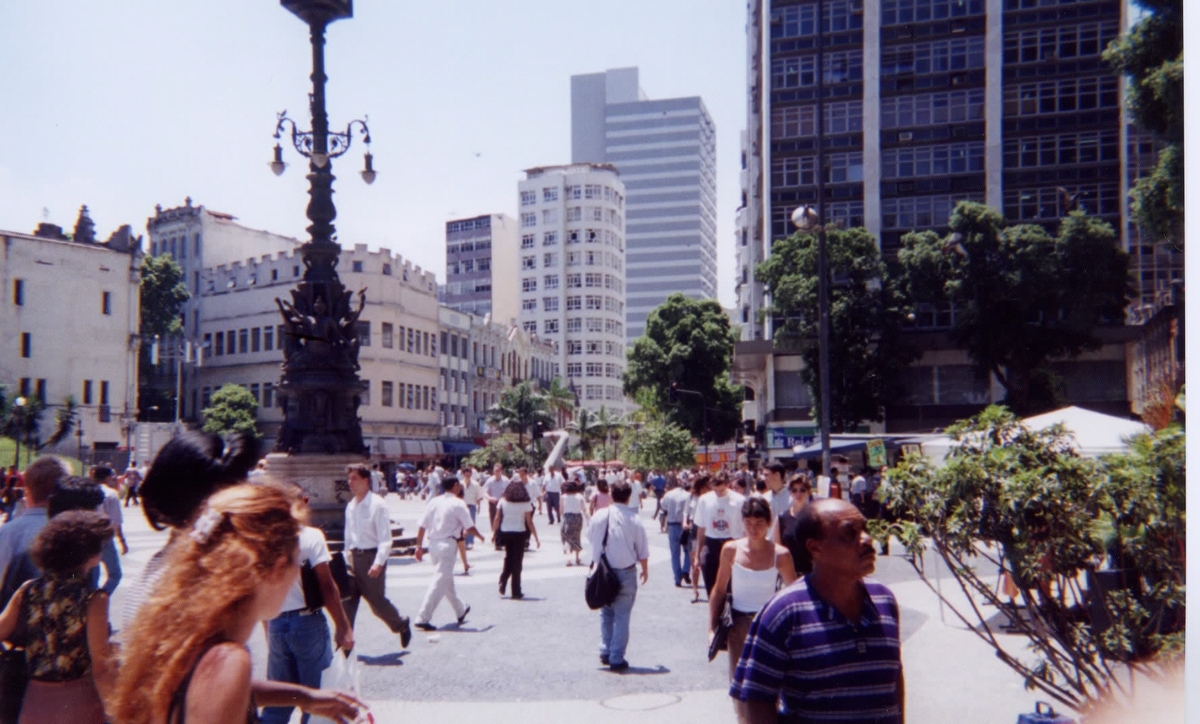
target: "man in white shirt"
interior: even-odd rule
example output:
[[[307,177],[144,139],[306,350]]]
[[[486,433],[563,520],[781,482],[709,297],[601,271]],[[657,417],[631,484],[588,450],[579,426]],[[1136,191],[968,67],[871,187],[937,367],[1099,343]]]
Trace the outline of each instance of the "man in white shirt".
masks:
[[[328,611],[335,624],[334,638],[339,648],[349,651],[355,646],[353,631],[342,604],[340,594],[328,566],[331,559],[324,535],[320,529],[303,524],[300,530],[298,563],[302,568],[301,575],[296,578],[288,592],[279,615],[267,623],[269,648],[267,674],[269,680],[296,683],[316,689],[320,689],[322,672],[329,667],[333,657],[329,628],[322,608]],[[292,706],[264,707],[260,720],[264,724],[286,724],[291,718]],[[294,508],[299,518],[307,520],[308,495],[290,483],[284,490],[295,499]]]
[[[561,521],[561,494],[565,479],[562,472],[563,468],[559,466],[550,470],[543,478],[543,483],[547,512],[550,526],[555,523],[556,518]]]
[[[661,507],[665,515],[674,581],[675,587],[681,587],[684,580],[690,581],[689,572],[691,568],[690,551],[683,538],[684,525],[688,503],[691,497],[690,492],[673,481],[667,481],[668,490],[661,500]]]
[[[503,469],[500,463],[495,463],[492,475],[488,477],[484,484],[484,493],[487,500],[489,508],[488,513],[488,521],[495,521],[498,510],[498,503],[508,485],[509,481],[503,474]]]
[[[772,518],[772,530],[767,533],[769,538],[773,533],[773,526],[777,524],[779,516],[788,510],[791,504],[791,495],[784,481],[785,468],[784,464],[778,461],[772,461],[765,466],[765,480],[767,488],[767,498],[771,508]]]
[[[716,577],[719,564],[721,548],[727,541],[743,537],[744,531],[741,510],[746,498],[729,489],[729,477],[724,474],[719,474],[713,478],[714,489],[699,497],[695,515],[696,536],[698,541],[697,552],[699,556],[706,590],[710,596]]]
[[[443,598],[447,598],[454,610],[459,625],[464,622],[470,610],[456,595],[453,572],[457,551],[457,540],[463,533],[483,537],[475,527],[464,500],[458,497],[461,483],[454,477],[447,477],[442,484],[443,493],[429,502],[419,523],[416,541],[416,559],[419,563],[423,557],[422,543],[428,535],[430,556],[435,567],[435,573],[417,616],[416,627],[428,631],[437,630],[430,621],[433,613]]]
[[[644,489],[640,472],[636,471],[632,474],[631,483],[631,498],[628,505],[635,510],[640,510],[642,506],[642,496]]]
[[[540,503],[542,490],[539,478],[529,476],[527,468],[523,467],[519,467],[516,471],[520,481],[525,488],[530,498],[530,502],[532,506],[538,506]]]
[[[382,496],[386,496],[387,492],[384,482],[384,477],[378,463],[374,463],[371,468],[370,474],[371,480],[371,491]]]
[[[616,574],[620,584],[620,592],[613,603],[600,609],[601,623],[600,661],[612,671],[623,671],[629,668],[625,655],[629,637],[629,627],[639,579],[636,568],[640,565],[640,578],[642,585],[648,581],[648,543],[645,531],[634,508],[630,507],[631,487],[626,481],[618,481],[610,489],[614,504],[606,507],[593,515],[588,528],[588,538],[594,561],[603,553]]]
[[[122,508],[120,496],[116,489],[117,479],[112,469],[106,466],[94,466],[91,470],[91,477],[98,485],[104,496],[104,501],[98,510],[107,516],[114,530],[114,537],[105,544],[101,552],[101,561],[106,573],[106,580],[101,589],[111,597],[122,578],[122,570],[115,543],[119,541],[122,554],[128,554],[128,547],[122,529],[123,521]]]
[[[473,524],[477,519],[478,509],[484,498],[482,485],[473,477],[473,470],[469,467],[464,467],[461,471],[461,482],[463,493],[462,500],[466,505]],[[475,535],[468,531],[465,542],[467,549],[472,549]]]
[[[399,634],[402,648],[407,648],[411,635],[409,619],[399,614],[394,605],[386,596],[386,567],[392,544],[391,525],[387,506],[381,497],[370,491],[370,469],[365,465],[352,465],[347,470],[349,486],[354,497],[347,505],[345,513],[345,547],[351,556],[350,566],[359,589],[347,600],[346,609],[351,625],[355,620],[360,597],[366,599],[373,613],[387,624],[393,632]]]

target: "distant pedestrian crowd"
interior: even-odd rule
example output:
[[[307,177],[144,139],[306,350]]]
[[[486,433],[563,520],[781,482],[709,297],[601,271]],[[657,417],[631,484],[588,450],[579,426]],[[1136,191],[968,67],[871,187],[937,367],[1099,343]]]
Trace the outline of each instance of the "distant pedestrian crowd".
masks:
[[[865,521],[881,514],[876,495],[885,471],[821,477],[771,462],[759,471],[690,469],[647,471],[556,464],[541,470],[524,468],[398,470],[394,476],[366,463],[347,468],[342,551],[332,553],[322,530],[309,524],[310,491],[271,477],[250,438],[187,433],[169,442],[146,469],[133,465],[121,474],[100,465],[78,478],[57,457],[41,457],[24,471],[8,470],[0,498],[7,521],[0,529],[0,724],[71,721],[169,724],[215,721],[288,722],[294,709],[344,722],[366,721],[366,706],[352,694],[320,688],[335,655],[355,648],[354,623],[362,600],[408,648],[414,627],[434,632],[436,610],[446,600],[456,625],[465,623],[472,609],[455,591],[455,567],[470,575],[470,553],[480,540],[503,554],[497,594],[517,601],[526,597],[525,556],[544,542],[537,526],[557,526],[564,566],[584,566],[603,558],[616,584],[611,600],[599,607],[599,662],[613,672],[626,671],[637,588],[649,583],[649,529],[666,536],[673,585],[707,598],[710,657],[727,650],[731,694],[739,721],[903,721],[903,683],[898,634],[899,610],[890,591],[870,578],[877,555]],[[425,500],[415,539],[415,559],[431,561],[434,572],[414,620],[402,614],[387,595],[387,571],[395,537],[386,497],[389,493]],[[139,506],[151,527],[169,534],[129,588],[119,617],[109,610],[110,596],[122,582],[121,555],[128,553],[121,516],[129,505]],[[258,624],[265,623],[268,643],[267,678],[253,679],[247,641]]]

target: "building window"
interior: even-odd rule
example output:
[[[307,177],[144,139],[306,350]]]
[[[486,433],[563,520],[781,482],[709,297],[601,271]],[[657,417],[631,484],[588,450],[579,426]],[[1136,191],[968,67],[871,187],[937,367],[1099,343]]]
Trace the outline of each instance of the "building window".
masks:
[[[371,326],[369,321],[359,321],[357,324],[357,328],[360,347],[367,347],[371,346]]]
[[[1004,168],[1025,168],[1106,161],[1116,161],[1120,157],[1117,131],[1091,131],[1087,132],[1053,135],[1007,140],[1005,144]]]
[[[15,306],[23,306],[25,302],[25,280],[21,279],[13,279],[13,302]]]
[[[523,299],[521,303],[522,307],[522,311],[532,312],[536,311],[537,307],[537,302],[536,298],[531,298],[527,299]]]
[[[21,335],[21,358],[30,358],[32,355],[32,342],[31,333],[23,332]]]
[[[532,334],[536,333],[537,324],[536,321],[526,321],[522,323],[523,330],[527,333]]]
[[[536,267],[536,256],[526,256],[522,258],[521,268],[524,270],[535,269]]]
[[[574,206],[567,209],[565,218],[567,222],[575,222],[582,221],[582,207],[578,206]]]
[[[569,311],[577,311],[581,309],[581,296],[568,296],[566,299],[566,309]]]
[[[559,191],[557,187],[543,187],[542,192],[543,202],[550,202],[557,201],[559,197]]]
[[[582,354],[582,340],[566,340],[566,354],[573,356]]]
[[[382,274],[388,276],[392,275],[392,266],[388,263],[384,263],[382,266]]]
[[[566,329],[567,333],[577,333],[582,331],[582,319],[577,317],[567,318]]]
[[[363,261],[352,261],[352,272],[360,273],[363,272]]]
[[[586,298],[586,309],[590,311],[598,310],[602,309],[602,300],[601,296],[589,295]]]
[[[520,191],[520,202],[522,206],[534,205],[537,201],[537,195],[535,191]]]
[[[522,279],[522,292],[532,292],[537,290],[537,281],[536,277],[528,277]]]
[[[394,390],[392,381],[383,381],[381,384],[381,406],[386,407],[393,407],[393,396]]]
[[[978,172],[984,171],[984,143],[979,141],[970,143],[888,149],[883,152],[882,165],[882,176],[886,179],[922,177]]]
[[[529,249],[535,247],[535,240],[536,236],[533,234],[527,234],[522,236],[521,247],[523,249]]]
[[[1118,32],[1118,24],[1114,21],[1074,24],[1006,32],[1005,40],[1004,64],[1051,62],[1058,60],[1099,55]]]
[[[106,291],[102,291],[102,314],[107,315],[112,315],[112,292]]]
[[[882,0],[881,24],[885,26],[984,14],[984,0]]]
[[[558,255],[555,253],[547,253],[543,255],[543,268],[551,268],[557,266],[558,262]]]
[[[1117,108],[1117,78],[1106,76],[1095,78],[1080,78],[1024,84],[1005,88],[1004,116],[1024,116],[1092,110],[1099,108]]]
[[[274,384],[271,382],[265,382],[262,387],[262,409],[271,409],[275,406],[274,395]]]
[[[256,403],[261,406],[261,388],[259,383],[251,383],[249,390],[251,394],[254,398]]]
[[[601,318],[589,317],[586,321],[587,332],[603,332],[603,321]]]
[[[382,323],[381,328],[382,346],[389,349],[393,348],[394,344],[393,336],[394,332],[394,326],[390,323]]]
[[[582,275],[577,273],[575,274],[566,274],[566,288],[570,289],[575,288],[582,288]]]
[[[215,335],[213,350],[214,356],[222,356],[224,353],[224,341],[225,337],[223,333],[217,332]]]
[[[544,278],[544,290],[554,290],[559,288],[559,279],[558,275],[546,275]]]
[[[249,352],[249,333],[248,329],[241,329],[238,333],[238,352],[244,354]]]
[[[262,327],[263,345],[263,351],[272,351],[274,347],[274,330],[272,326]]]
[[[559,330],[559,319],[548,319],[543,321],[544,333],[549,334],[557,333]]]
[[[886,129],[916,127],[983,120],[985,108],[985,91],[982,87],[969,90],[896,96],[880,99],[881,128]]]
[[[360,402],[361,406],[371,406],[371,383],[367,380],[362,380],[362,386],[360,396]]]
[[[932,196],[883,199],[882,206],[882,228],[892,230],[908,230],[943,227],[947,225],[950,214],[958,201],[983,201],[982,195],[969,194],[961,196]]]
[[[923,75],[983,68],[985,64],[984,57],[985,38],[980,35],[963,38],[946,39],[924,43],[909,44],[886,47],[881,53],[881,76],[910,75]]]
[[[103,380],[100,383],[100,388],[99,405],[110,405],[110,385],[109,381]]]
[[[93,404],[93,380],[83,380],[82,400],[82,404],[87,405]]]
[[[545,297],[543,300],[543,310],[547,312],[555,312],[559,310],[559,297]]]
[[[527,228],[536,226],[537,221],[537,217],[535,213],[530,212],[521,214],[521,227]]]

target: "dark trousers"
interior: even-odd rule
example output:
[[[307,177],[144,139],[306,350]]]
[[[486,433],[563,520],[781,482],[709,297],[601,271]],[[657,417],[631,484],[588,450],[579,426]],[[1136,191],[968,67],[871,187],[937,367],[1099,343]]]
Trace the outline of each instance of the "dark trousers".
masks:
[[[561,493],[547,492],[545,495],[545,501],[550,524],[555,524],[556,517],[561,523],[560,501]]]
[[[512,583],[512,597],[517,598],[522,598],[521,577],[525,548],[530,536],[527,532],[500,532],[497,539],[499,544],[503,546],[505,554],[503,569],[499,579],[500,589],[504,589],[511,577]]]
[[[131,502],[135,505],[140,505],[138,494],[138,485],[132,485],[126,490],[124,502],[124,507],[129,507]]]
[[[722,546],[731,539],[717,539],[706,537],[704,543],[704,550],[700,551],[701,559],[701,566],[706,593],[710,595],[716,580],[720,561],[720,553]]]
[[[352,567],[357,589],[343,604],[352,627],[354,623],[360,599],[365,597],[372,612],[386,624],[392,632],[399,633],[407,621],[398,612],[395,606],[386,596],[386,564],[378,577],[372,579],[368,573],[374,562],[377,549],[364,550],[352,550]]]

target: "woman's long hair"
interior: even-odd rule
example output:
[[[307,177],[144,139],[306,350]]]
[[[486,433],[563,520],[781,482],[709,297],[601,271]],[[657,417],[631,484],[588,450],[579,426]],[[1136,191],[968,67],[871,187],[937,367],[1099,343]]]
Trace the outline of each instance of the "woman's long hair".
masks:
[[[518,480],[514,480],[506,488],[502,496],[504,500],[513,503],[530,502],[531,500],[525,485]]]
[[[110,710],[115,720],[124,724],[142,724],[165,719],[174,694],[207,645],[238,617],[240,611],[252,598],[257,588],[281,558],[295,560],[300,525],[292,513],[292,502],[279,487],[239,484],[213,494],[190,535],[180,536],[170,552],[160,584],[140,610],[127,635],[117,687]]]

